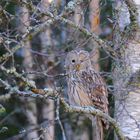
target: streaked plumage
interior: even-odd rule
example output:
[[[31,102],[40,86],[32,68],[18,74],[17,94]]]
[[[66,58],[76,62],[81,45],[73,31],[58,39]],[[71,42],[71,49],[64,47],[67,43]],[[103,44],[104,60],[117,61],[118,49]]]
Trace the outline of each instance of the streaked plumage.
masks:
[[[108,113],[108,108],[107,89],[105,84],[102,78],[99,73],[98,73],[92,68],[91,61],[89,55],[90,54],[86,51],[82,50],[79,51],[76,50],[69,52],[67,55],[65,63],[66,71],[68,75],[67,81],[68,87],[68,95],[70,104],[74,105],[83,106],[94,106],[99,109],[103,111],[104,113]]]

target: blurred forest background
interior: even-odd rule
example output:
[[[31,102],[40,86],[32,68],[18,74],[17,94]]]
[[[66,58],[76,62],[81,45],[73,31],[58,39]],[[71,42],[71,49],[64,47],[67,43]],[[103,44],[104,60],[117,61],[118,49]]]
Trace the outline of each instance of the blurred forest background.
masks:
[[[109,108],[109,115],[116,120],[124,136],[132,140],[140,140],[140,81],[139,77],[140,71],[140,15],[140,4],[139,0],[1,0],[0,3],[0,140],[86,140],[93,140],[93,135],[91,122],[84,113],[67,112],[57,96],[50,96],[44,97],[34,94],[31,89],[36,86],[39,89],[47,89],[57,91],[58,95],[64,98],[67,103],[67,89],[64,65],[65,58],[68,52],[74,49],[78,48],[86,50],[90,52],[93,66],[104,78],[106,82],[108,90]],[[114,128],[110,125],[109,129],[105,133],[104,140],[119,140],[114,133]]]

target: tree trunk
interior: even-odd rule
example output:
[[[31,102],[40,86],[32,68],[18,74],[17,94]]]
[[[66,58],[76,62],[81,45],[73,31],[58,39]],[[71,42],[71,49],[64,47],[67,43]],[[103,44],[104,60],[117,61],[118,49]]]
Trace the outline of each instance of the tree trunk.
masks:
[[[120,66],[118,63],[117,64],[114,73],[114,85],[116,93],[115,94],[115,117],[120,126],[121,129],[124,134],[128,139],[135,140],[140,140],[140,132],[139,134],[140,128],[139,129],[140,119],[140,92],[139,87],[140,89],[140,82],[138,78],[139,74],[140,66],[140,46],[139,42],[140,38],[140,31],[139,26],[135,31],[132,36],[127,39],[127,42],[125,42],[119,46],[119,42],[125,41],[121,39],[123,38],[117,39],[118,40],[115,45],[119,47],[121,47],[121,60],[123,60],[123,61]],[[119,19],[118,23],[120,31],[124,31],[124,29],[128,24],[129,26],[130,18],[130,13],[128,12],[128,8],[125,3],[121,3],[120,1],[117,1],[117,9],[121,9],[120,10],[118,14],[119,15]],[[122,45],[125,45],[126,46],[124,50],[123,49]],[[118,139],[116,136],[116,140]],[[124,21],[126,22],[121,22]]]
[[[22,97],[22,101],[24,105],[26,116],[28,121],[28,125],[26,129],[29,130],[30,130],[36,126],[37,126],[37,110],[35,100],[33,100],[33,98],[31,103],[30,98],[26,99],[25,98],[23,99]],[[24,59],[23,63],[26,71],[28,72],[31,71],[33,62],[32,58],[31,51],[30,52],[31,48],[30,41],[28,40],[25,42],[24,43],[23,51],[24,55]],[[28,29],[27,29],[30,25],[29,18],[29,14],[28,9],[24,6],[22,7],[21,7],[19,11],[21,12],[18,14],[21,14],[20,19],[20,28],[19,28],[21,32],[22,33],[24,34],[28,32]],[[34,138],[37,138],[38,136],[38,134],[36,130],[32,131],[31,133],[27,133],[27,135],[25,137],[26,140],[30,140]],[[28,75],[28,78],[30,79],[34,78],[30,75]]]
[[[89,14],[90,21],[91,31],[95,33],[97,35],[99,35],[101,31],[100,28],[100,13],[99,0],[91,0],[90,5],[90,16]],[[94,120],[92,120],[93,132],[93,140],[103,140],[103,126],[101,120],[98,119],[100,118],[94,117]],[[98,48],[95,47],[92,51],[90,55],[91,55],[91,59],[93,63],[91,64],[93,64],[93,68],[98,72],[100,71],[100,67],[98,62],[99,58],[99,52]],[[94,43],[91,45],[95,44],[92,40],[91,43]]]
[[[89,17],[90,21],[90,25],[91,31],[95,33],[97,35],[99,35],[101,33],[100,24],[100,13],[99,0],[91,0],[90,5],[90,13]],[[100,71],[100,68],[98,63],[99,55],[99,51],[97,47],[96,49],[96,45],[95,42],[91,41],[94,45],[94,48],[92,54],[93,54],[92,58],[93,64],[93,66],[96,71]]]
[[[54,110],[54,101],[52,100],[48,100],[42,104],[41,107],[41,113],[42,115],[41,120],[47,120],[47,126],[45,126],[47,129],[47,131],[42,133],[44,133],[43,137],[44,135],[44,140],[54,140],[54,136],[55,134],[54,130],[55,126],[54,119],[55,121]],[[51,39],[52,32],[51,27],[47,27],[46,30],[45,30],[40,34],[41,44],[41,52],[45,54],[47,53],[47,54],[51,55],[46,59],[42,58],[43,60],[44,66],[46,66],[47,66],[47,69],[49,69],[49,67],[48,63],[55,63],[55,61],[53,55],[51,53],[49,54],[49,47],[53,48],[51,47],[53,46],[52,41],[52,37]],[[40,7],[43,13],[44,12],[45,12],[49,6],[52,1],[47,0],[43,0],[41,3]],[[53,81],[48,79],[46,80],[45,81],[43,87],[45,87],[50,88],[48,87],[54,88],[53,83],[55,82]],[[46,16],[42,18],[43,21],[47,20],[48,17]],[[45,67],[43,69],[44,70],[46,70]]]

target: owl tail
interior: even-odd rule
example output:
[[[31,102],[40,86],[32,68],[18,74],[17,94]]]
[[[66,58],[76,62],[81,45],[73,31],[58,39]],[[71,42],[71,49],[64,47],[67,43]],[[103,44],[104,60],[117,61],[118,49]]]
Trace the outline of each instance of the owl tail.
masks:
[[[103,133],[104,135],[103,130],[103,124],[101,119],[95,116],[92,116],[92,121],[93,135],[93,140],[103,140],[104,138],[104,136]]]

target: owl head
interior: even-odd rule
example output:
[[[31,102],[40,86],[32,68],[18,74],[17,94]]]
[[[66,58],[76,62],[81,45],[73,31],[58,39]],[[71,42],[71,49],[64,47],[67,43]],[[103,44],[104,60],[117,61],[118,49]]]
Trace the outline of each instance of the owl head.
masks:
[[[89,55],[90,54],[86,51],[82,50],[78,51],[80,50],[74,50],[70,52],[69,52],[66,57],[65,64],[66,71],[72,72],[73,71],[83,71],[89,69],[90,66],[91,68],[91,63]]]

